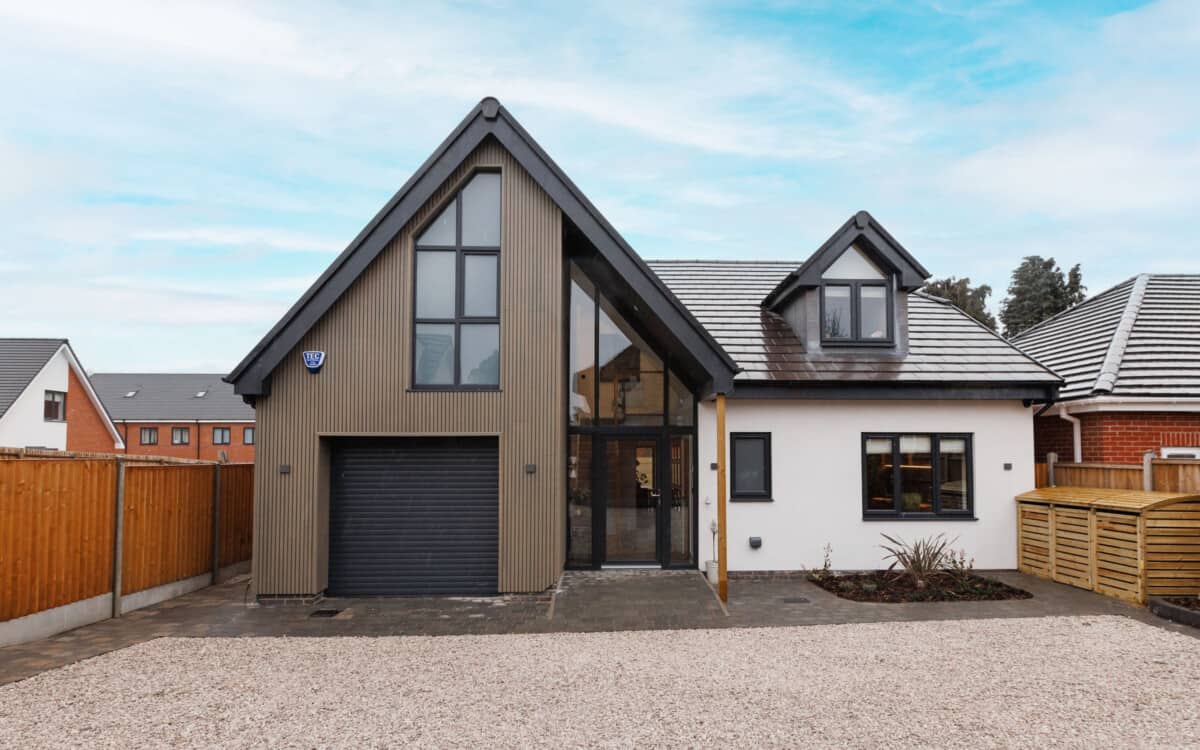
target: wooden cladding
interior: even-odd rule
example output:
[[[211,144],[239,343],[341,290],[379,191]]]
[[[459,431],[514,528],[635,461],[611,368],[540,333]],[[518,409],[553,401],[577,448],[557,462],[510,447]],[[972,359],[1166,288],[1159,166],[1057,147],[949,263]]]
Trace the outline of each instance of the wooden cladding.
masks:
[[[113,585],[117,495],[117,460],[113,459],[0,459],[0,592],[0,622],[110,593]],[[212,571],[213,496],[215,464],[186,464],[150,465],[126,462],[121,569],[123,595]],[[219,533],[223,541],[220,557],[222,567],[248,559],[252,503],[252,465],[222,466],[222,513]]]
[[[1021,571],[1140,604],[1154,596],[1200,594],[1200,498],[1184,495],[1172,496],[1166,493],[1115,493],[1097,495],[1094,489],[1061,487],[1024,494],[1018,500],[1018,567]]]
[[[111,590],[115,520],[115,462],[111,460],[0,460],[0,572],[0,622],[105,594]]]
[[[499,587],[501,591],[540,591],[554,583],[565,557],[565,432],[562,216],[553,202],[497,141],[487,140],[475,150],[271,374],[269,395],[257,398],[258,441],[255,503],[254,578],[256,594],[269,596],[312,595],[325,590],[328,580],[329,446],[332,439],[377,436],[498,436],[500,463]],[[496,391],[416,391],[412,390],[413,239],[478,168],[501,170],[500,329],[500,389]],[[325,366],[318,375],[310,374],[302,364],[302,350],[326,351]]]

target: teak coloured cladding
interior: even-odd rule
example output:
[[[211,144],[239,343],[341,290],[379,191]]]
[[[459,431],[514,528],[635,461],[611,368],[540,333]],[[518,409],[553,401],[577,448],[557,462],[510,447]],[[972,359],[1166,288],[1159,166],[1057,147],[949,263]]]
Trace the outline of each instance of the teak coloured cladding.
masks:
[[[499,586],[502,591],[539,591],[555,583],[564,557],[564,509],[565,421],[563,387],[563,268],[561,212],[501,145],[489,139],[470,156],[271,375],[270,394],[256,400],[257,435],[254,579],[259,596],[317,594],[327,586],[328,520],[328,437],[361,435],[498,435],[500,456],[500,525]],[[411,391],[411,361],[413,236],[478,168],[499,168],[502,174],[501,305],[500,391]],[[328,352],[321,373],[312,375],[304,368],[300,352],[313,349]]]

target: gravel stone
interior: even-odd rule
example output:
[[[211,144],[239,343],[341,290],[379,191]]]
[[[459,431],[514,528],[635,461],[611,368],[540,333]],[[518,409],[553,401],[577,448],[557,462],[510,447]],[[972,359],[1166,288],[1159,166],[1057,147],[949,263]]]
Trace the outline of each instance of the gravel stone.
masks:
[[[415,744],[438,747],[808,746],[813,747],[1200,747],[1200,641],[1121,617],[1101,616],[864,624],[779,628],[481,636],[350,638],[162,638],[0,687],[0,747],[382,747]]]

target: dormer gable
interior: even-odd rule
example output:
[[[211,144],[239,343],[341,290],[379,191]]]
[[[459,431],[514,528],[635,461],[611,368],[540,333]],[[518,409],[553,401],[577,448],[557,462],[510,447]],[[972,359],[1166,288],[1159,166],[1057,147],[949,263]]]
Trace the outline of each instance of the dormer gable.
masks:
[[[885,349],[901,356],[907,349],[907,294],[922,286],[930,274],[868,212],[860,211],[853,216],[795,271],[791,273],[769,293],[762,303],[763,309],[782,316],[791,326],[810,354],[829,349],[865,348],[884,353]]]

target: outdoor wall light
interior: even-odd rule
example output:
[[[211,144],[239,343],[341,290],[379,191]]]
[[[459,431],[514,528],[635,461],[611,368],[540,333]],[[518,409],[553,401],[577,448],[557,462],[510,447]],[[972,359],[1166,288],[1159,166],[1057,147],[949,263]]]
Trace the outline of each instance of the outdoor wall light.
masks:
[[[762,545],[762,541],[761,537],[753,536],[749,538],[749,544],[752,549],[759,549]]]
[[[530,463],[525,465],[524,469],[525,473],[530,474],[534,474],[536,471],[536,464]]]

